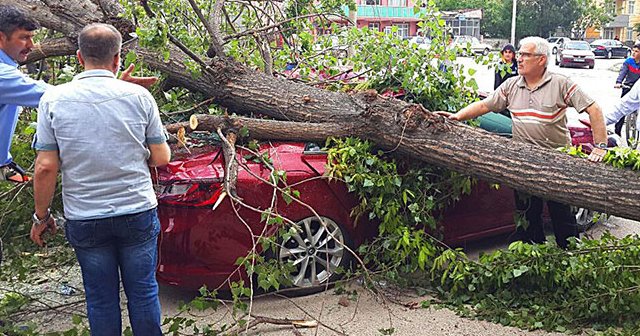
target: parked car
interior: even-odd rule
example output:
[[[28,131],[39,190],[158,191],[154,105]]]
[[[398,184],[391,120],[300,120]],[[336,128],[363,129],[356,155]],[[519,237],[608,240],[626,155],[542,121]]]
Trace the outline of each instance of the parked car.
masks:
[[[550,49],[552,53],[553,54],[557,54],[558,49],[565,43],[571,40],[570,38],[566,37],[548,37],[547,40]]]
[[[620,41],[608,39],[601,39],[593,41],[590,45],[592,52],[597,56],[603,56],[606,58],[612,58],[616,57],[627,58],[631,55],[631,49],[620,42]]]
[[[416,44],[418,48],[423,49],[428,49],[430,48],[431,40],[430,38],[421,36],[414,36],[410,38],[409,39],[409,43],[412,44]]]
[[[555,58],[555,64],[561,67],[570,66],[578,66],[583,67],[587,66],[588,68],[593,69],[595,65],[595,57],[588,42],[582,41],[567,41],[558,51]]]
[[[176,160],[159,170],[156,177],[159,216],[162,232],[159,242],[159,261],[157,277],[161,283],[193,289],[199,288],[204,284],[211,288],[217,288],[230,281],[246,279],[244,271],[235,264],[237,259],[246,255],[256,244],[255,237],[259,235],[274,236],[278,229],[278,225],[266,225],[258,211],[243,207],[234,207],[223,191],[224,159],[220,147],[212,147],[203,153]],[[310,207],[292,201],[289,205],[280,197],[272,203],[273,188],[267,184],[270,172],[263,164],[254,161],[247,150],[237,149],[237,159],[241,161],[237,179],[237,196],[254,209],[269,210],[296,223],[301,230],[290,230],[290,235],[274,253],[265,253],[283,262],[292,262],[294,269],[291,275],[293,286],[304,289],[325,284],[338,278],[336,270],[348,266],[351,258],[344,245],[354,250],[377,232],[376,224],[361,217],[357,223],[349,214],[358,201],[344,183],[320,178],[325,172],[327,156],[317,145],[292,142],[262,144],[259,151],[268,158],[275,169],[286,171],[287,183],[300,192],[300,200]],[[513,190],[505,186],[495,189],[488,182],[480,181],[469,193],[444,212],[441,227],[445,242],[453,245],[515,231]],[[592,212],[576,208],[579,225],[588,226],[591,222]],[[582,126],[584,132],[577,134],[572,131],[580,141],[591,141],[589,128]]]
[[[484,56],[488,55],[492,48],[490,44],[482,43],[475,37],[466,35],[456,35],[451,43],[451,47],[456,47],[462,50],[461,54],[465,54],[464,50],[469,46],[472,52],[484,55]]]

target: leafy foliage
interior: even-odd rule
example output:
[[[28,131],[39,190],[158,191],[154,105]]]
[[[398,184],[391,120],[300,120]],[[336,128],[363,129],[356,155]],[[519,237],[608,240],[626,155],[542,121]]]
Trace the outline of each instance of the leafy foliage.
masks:
[[[545,37],[552,35],[557,27],[562,27],[567,32],[574,28],[577,37],[583,37],[587,27],[599,27],[613,20],[613,9],[615,5],[613,0],[598,1],[594,0],[571,0],[565,1],[543,0],[521,0],[517,1],[516,35],[517,39],[533,35]],[[437,0],[436,5],[443,10],[449,10],[471,8],[481,8],[483,12],[483,19],[481,23],[481,30],[486,36],[506,38],[510,35],[513,0],[490,0],[486,1],[476,0],[461,1],[449,0]]]

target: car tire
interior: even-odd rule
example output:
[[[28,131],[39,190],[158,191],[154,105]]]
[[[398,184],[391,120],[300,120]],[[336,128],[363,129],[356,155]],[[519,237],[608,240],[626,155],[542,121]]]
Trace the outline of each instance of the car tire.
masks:
[[[489,54],[490,50],[487,48],[485,48],[482,53],[483,56],[487,56]]]
[[[613,56],[612,51],[610,50],[608,51],[607,51],[605,56],[607,59],[611,59]]]
[[[342,277],[342,273],[337,272],[338,269],[348,269],[351,265],[353,246],[352,240],[344,226],[329,218],[321,216],[311,216],[297,222],[294,229],[290,230],[291,235],[287,240],[280,243],[276,249],[275,256],[281,263],[293,263],[294,270],[291,274],[291,287],[282,293],[286,295],[306,295],[322,291],[330,284]]]
[[[584,232],[588,230],[597,224],[603,223],[606,220],[607,216],[606,214],[597,212],[589,209],[572,206],[571,210],[576,220],[576,225],[579,232]],[[597,221],[592,220],[597,214],[599,217]]]
[[[594,69],[594,65],[589,65],[588,68],[590,69]]]

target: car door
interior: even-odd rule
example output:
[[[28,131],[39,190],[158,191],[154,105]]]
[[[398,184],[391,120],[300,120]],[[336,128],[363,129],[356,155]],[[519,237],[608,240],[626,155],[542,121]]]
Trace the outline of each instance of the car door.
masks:
[[[626,57],[626,49],[620,41],[613,41],[612,51],[614,56],[622,57]]]

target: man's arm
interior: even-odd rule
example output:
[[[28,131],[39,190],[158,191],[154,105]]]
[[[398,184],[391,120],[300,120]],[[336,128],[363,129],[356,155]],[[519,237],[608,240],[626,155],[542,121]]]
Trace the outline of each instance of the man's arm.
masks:
[[[616,87],[620,87],[620,84],[622,84],[625,77],[626,77],[628,71],[628,67],[626,59],[621,68],[618,76],[616,80]]]
[[[33,180],[34,188],[35,214],[40,218],[45,216],[55,192],[59,164],[58,151],[39,151],[35,163],[35,171]]]
[[[615,123],[625,116],[630,114],[636,111],[640,108],[640,86],[634,84],[628,93],[614,104],[613,107],[607,109],[604,115],[606,125],[614,124]]]
[[[170,149],[166,142],[162,142],[164,143],[152,144],[148,145],[150,152],[150,156],[148,160],[148,165],[152,167],[163,166],[169,163],[171,155]]]
[[[461,121],[472,119],[480,116],[491,111],[487,106],[484,101],[477,101],[465,107],[456,113],[449,116],[449,119]]]
[[[49,85],[41,81],[36,81],[23,74],[18,69],[2,69],[0,72],[0,104],[7,104],[32,107],[37,107],[41,97],[49,86]]]
[[[33,180],[34,186],[35,215],[39,220],[47,220],[40,224],[33,223],[30,236],[33,241],[40,246],[44,245],[42,235],[48,228],[54,235],[56,231],[55,222],[52,217],[47,218],[49,215],[49,208],[55,192],[59,162],[58,151],[39,151],[35,163],[35,171]]]
[[[598,104],[594,102],[594,103],[588,106],[585,110],[589,115],[590,122],[595,144],[599,144],[602,143],[607,144],[606,126],[605,127],[602,111]],[[594,162],[598,162],[602,161],[606,153],[606,149],[596,147],[592,151],[588,158],[589,160]]]
[[[593,134],[595,143],[607,143],[606,127],[604,121],[603,113],[599,105],[595,102],[585,109],[589,116],[591,127]]]

